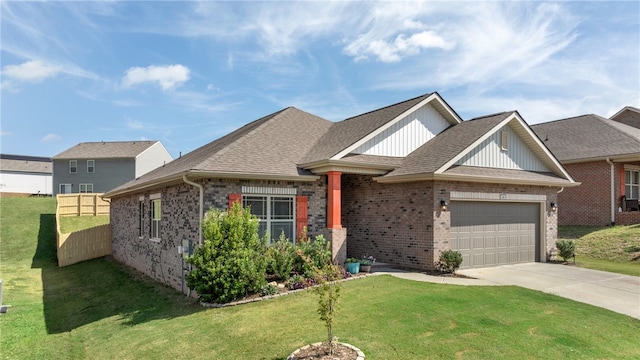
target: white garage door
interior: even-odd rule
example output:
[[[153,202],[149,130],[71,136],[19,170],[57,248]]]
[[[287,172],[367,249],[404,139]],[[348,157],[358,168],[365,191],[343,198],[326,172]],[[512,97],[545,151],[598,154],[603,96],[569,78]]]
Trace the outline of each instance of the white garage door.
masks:
[[[468,202],[452,201],[450,206],[451,216],[451,249],[462,252],[463,260],[461,268],[479,267],[538,261],[540,204],[534,203],[506,203],[484,202]]]

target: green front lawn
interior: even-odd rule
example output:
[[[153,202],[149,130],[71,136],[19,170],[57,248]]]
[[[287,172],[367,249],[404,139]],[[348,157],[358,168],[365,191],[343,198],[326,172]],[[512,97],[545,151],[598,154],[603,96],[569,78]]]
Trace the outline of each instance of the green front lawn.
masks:
[[[110,260],[98,259],[58,269],[55,262],[55,199],[0,199],[0,272],[4,282],[3,303],[14,305],[0,319],[0,355],[5,359],[282,359],[297,347],[324,339],[325,330],[316,313],[316,295],[308,291],[247,305],[218,309],[205,309],[183,295]],[[580,358],[640,358],[637,340],[640,335],[640,320],[547,294],[515,287],[468,287],[407,281],[389,276],[376,276],[344,282],[335,333],[340,340],[360,347],[370,359],[420,359],[459,358],[463,359]]]

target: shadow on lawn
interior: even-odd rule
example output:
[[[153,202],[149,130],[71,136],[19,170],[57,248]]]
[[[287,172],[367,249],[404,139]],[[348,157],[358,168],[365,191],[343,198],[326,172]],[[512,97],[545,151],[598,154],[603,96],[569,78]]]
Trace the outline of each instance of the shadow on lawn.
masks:
[[[194,299],[190,299],[176,291],[152,280],[106,257],[83,262],[65,267],[57,267],[55,225],[55,214],[41,214],[37,248],[32,260],[31,268],[41,268],[44,315],[48,334],[66,332],[102,319],[116,316],[123,326],[131,326],[152,320],[173,318],[191,314],[203,310]]]

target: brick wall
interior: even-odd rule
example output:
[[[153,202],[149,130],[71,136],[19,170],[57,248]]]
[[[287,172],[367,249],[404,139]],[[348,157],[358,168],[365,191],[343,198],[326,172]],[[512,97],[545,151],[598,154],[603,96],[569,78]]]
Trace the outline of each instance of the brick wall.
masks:
[[[600,161],[563,165],[574,179],[582,184],[576,187],[566,188],[558,195],[558,221],[559,225],[611,226],[611,179],[610,175],[611,165],[604,160]],[[614,208],[616,224],[629,224],[638,223],[635,216],[618,213],[624,189],[624,163],[614,163]],[[627,164],[640,165],[640,162],[632,162]]]
[[[178,246],[182,245],[183,239],[189,239],[197,244],[199,220],[199,189],[185,183],[115,198],[111,201],[112,247],[112,256],[117,260],[145,274],[158,281],[177,289],[186,292],[186,282],[183,286],[183,267],[186,268],[187,264],[183,264],[182,255],[178,254]],[[241,193],[242,186],[281,187],[297,188],[297,195],[307,196],[309,201],[308,224],[310,237],[321,233],[326,226],[326,180],[322,179],[316,182],[300,182],[214,179],[204,179],[196,182],[204,186],[204,211],[214,208],[223,209],[228,208],[228,193]],[[149,239],[150,211],[150,195],[161,193],[162,213],[160,228],[161,240],[157,242]],[[138,237],[139,225],[139,197],[144,197],[145,208],[143,229],[144,234],[142,238]]]
[[[347,256],[354,257],[373,255],[378,261],[415,269],[433,269],[441,251],[450,249],[450,212],[440,210],[440,200],[450,201],[450,191],[458,191],[497,194],[522,194],[543,195],[545,205],[557,201],[557,188],[541,186],[511,185],[433,181],[412,182],[397,184],[381,184],[376,182],[369,176],[343,175],[342,186],[343,225],[347,228]],[[541,235],[545,243],[546,253],[542,257],[551,258],[555,256],[555,245],[557,238],[557,213],[545,209],[542,221],[544,228]]]

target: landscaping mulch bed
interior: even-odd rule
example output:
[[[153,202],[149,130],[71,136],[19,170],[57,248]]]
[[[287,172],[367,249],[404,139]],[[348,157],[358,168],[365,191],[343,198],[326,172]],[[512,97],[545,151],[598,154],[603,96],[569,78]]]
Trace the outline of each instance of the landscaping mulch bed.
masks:
[[[297,350],[286,359],[289,360],[353,360],[364,359],[364,355],[361,351],[360,353],[352,346],[341,343],[336,344],[332,356],[329,351],[329,345],[326,343],[318,343],[316,344],[309,345]]]

